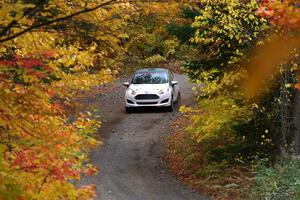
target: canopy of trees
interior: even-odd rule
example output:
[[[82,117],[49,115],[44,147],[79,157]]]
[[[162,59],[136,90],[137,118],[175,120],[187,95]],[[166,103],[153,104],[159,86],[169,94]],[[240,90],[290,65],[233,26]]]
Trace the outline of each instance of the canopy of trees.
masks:
[[[76,114],[77,118],[70,121],[64,108],[69,106],[76,94],[80,91],[89,89],[93,86],[111,81],[122,63],[122,57],[126,51],[123,42],[128,36],[125,31],[127,20],[136,12],[134,6],[127,2],[107,1],[6,1],[1,3],[0,14],[1,19],[0,36],[1,45],[0,50],[0,83],[1,87],[0,102],[0,186],[0,199],[79,199],[90,199],[94,194],[92,185],[78,189],[71,184],[70,180],[79,178],[82,173],[92,174],[97,170],[88,163],[87,152],[99,143],[90,135],[100,126],[98,121],[91,119],[90,113],[83,112]]]

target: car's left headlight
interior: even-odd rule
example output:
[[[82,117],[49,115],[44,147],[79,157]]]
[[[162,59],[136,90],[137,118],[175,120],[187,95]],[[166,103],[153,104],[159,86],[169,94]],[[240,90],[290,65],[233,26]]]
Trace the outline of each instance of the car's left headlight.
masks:
[[[130,88],[129,87],[128,92],[129,94],[133,95],[133,96],[137,94],[138,93],[134,90]]]

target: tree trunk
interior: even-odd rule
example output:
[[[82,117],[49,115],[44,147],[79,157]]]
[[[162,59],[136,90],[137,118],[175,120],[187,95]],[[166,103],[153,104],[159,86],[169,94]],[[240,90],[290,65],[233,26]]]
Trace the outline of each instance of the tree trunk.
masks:
[[[296,92],[295,103],[293,115],[293,122],[295,126],[294,136],[293,145],[293,150],[295,155],[299,155],[300,147],[300,92],[298,89]]]

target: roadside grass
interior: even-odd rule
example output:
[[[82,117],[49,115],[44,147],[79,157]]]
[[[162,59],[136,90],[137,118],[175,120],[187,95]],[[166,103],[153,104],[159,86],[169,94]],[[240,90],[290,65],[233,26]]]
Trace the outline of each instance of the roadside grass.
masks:
[[[275,164],[271,166],[267,159],[261,159],[256,165],[254,169],[255,177],[255,185],[251,191],[251,199],[268,200],[300,200],[300,158],[286,155],[279,160]]]
[[[211,199],[212,200],[227,200],[250,199],[250,189],[254,184],[254,175],[249,168],[239,165],[235,165],[229,164],[225,161],[219,162],[212,162],[208,159],[208,150],[218,146],[218,143],[210,144],[203,144],[195,143],[188,135],[185,130],[185,129],[190,123],[188,116],[182,115],[173,122],[171,129],[171,134],[166,141],[166,146],[167,152],[164,158],[164,160],[167,164],[171,172],[180,180],[190,187]]]

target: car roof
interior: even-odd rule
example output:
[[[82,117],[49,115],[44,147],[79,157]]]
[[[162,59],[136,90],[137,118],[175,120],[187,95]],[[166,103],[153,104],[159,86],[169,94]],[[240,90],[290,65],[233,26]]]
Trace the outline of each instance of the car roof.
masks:
[[[141,72],[162,72],[163,71],[168,72],[168,69],[162,68],[144,68],[146,69],[141,69],[137,71],[136,72],[136,73]]]

